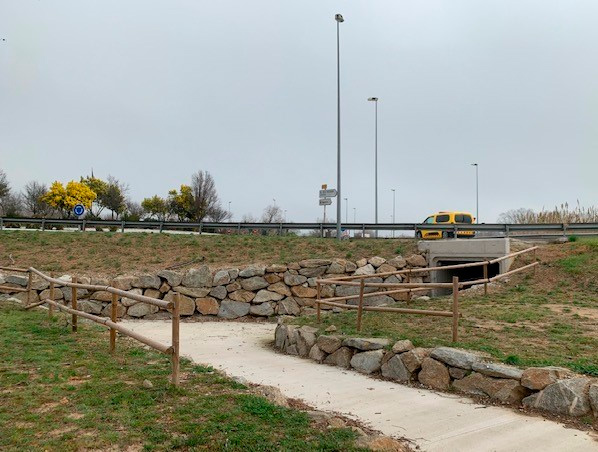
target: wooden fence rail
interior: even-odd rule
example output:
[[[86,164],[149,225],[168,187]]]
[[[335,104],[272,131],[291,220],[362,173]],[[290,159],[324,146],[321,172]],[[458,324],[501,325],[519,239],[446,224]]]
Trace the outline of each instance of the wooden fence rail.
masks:
[[[172,302],[127,292],[113,287],[79,283],[74,277],[71,282],[49,276],[32,267],[25,269],[10,267],[0,267],[0,270],[27,273],[28,277],[27,288],[18,288],[7,286],[0,286],[0,290],[27,292],[27,301],[24,309],[30,309],[43,304],[48,304],[48,314],[51,318],[55,308],[72,316],[71,321],[72,331],[77,333],[77,318],[81,317],[110,328],[110,352],[114,354],[116,350],[116,332],[130,337],[152,348],[170,356],[172,367],[171,381],[175,386],[179,386],[180,346],[179,334],[180,328],[180,294],[176,293]],[[172,335],[171,344],[165,344],[142,335],[117,323],[118,296],[124,297],[163,308],[171,312],[172,316]],[[77,289],[86,289],[90,291],[105,291],[112,294],[111,303],[110,318],[101,317],[77,309]],[[30,303],[32,287],[32,275],[36,275],[50,283],[50,298],[34,303]],[[58,286],[71,287],[71,308],[61,304],[55,300],[55,291]]]
[[[484,284],[484,294],[487,295],[487,287],[489,283],[525,270],[536,267],[539,263],[536,259],[536,251],[539,247],[533,247],[507,255],[492,260],[445,266],[402,270],[366,275],[360,275],[316,280],[317,296],[316,303],[318,324],[321,322],[321,305],[348,310],[357,310],[357,331],[361,331],[363,311],[370,311],[409,314],[414,315],[452,317],[452,342],[458,342],[458,325],[460,316],[459,309],[459,290],[472,285]],[[436,288],[452,288],[452,306],[451,311],[440,311],[380,306],[364,306],[364,299],[372,297],[402,293],[407,293],[409,300],[413,292],[420,291],[427,291]],[[483,279],[460,282],[458,277],[454,276],[451,283],[417,283],[407,282],[387,283],[365,282],[368,278],[398,275],[406,275],[408,282],[411,275],[443,270],[469,268],[478,266],[483,266]],[[490,278],[488,276],[488,265],[533,252],[534,262]],[[332,297],[324,299],[321,298],[321,285],[336,285],[359,286],[359,294]],[[383,289],[394,288],[398,289],[364,293],[365,287],[375,287]],[[338,302],[345,301],[359,299],[357,306]]]

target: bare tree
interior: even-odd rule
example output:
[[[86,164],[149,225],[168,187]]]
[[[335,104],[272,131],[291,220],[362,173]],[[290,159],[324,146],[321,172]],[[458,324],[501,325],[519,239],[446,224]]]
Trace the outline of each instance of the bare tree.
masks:
[[[242,222],[245,223],[256,223],[259,221],[251,214],[244,214],[242,218]]]
[[[7,177],[5,173],[1,168],[0,171],[0,200],[9,194],[10,190],[10,185],[8,181]]]
[[[2,216],[11,217],[19,217],[22,212],[22,200],[20,194],[14,195],[10,192],[4,196],[0,200],[0,209]]]
[[[192,182],[191,187],[193,199],[193,208],[192,206],[194,220],[201,222],[207,217],[214,213],[214,210],[220,208],[220,205],[213,177],[209,172],[201,170],[192,175]]]
[[[26,211],[34,216],[46,216],[51,210],[50,206],[40,198],[47,192],[47,187],[45,184],[35,181],[31,181],[25,185],[22,197],[23,203]]]
[[[124,202],[126,207],[124,211],[122,216],[125,221],[140,221],[143,217],[145,212],[141,204],[128,199]]]
[[[279,223],[283,222],[283,214],[282,210],[279,206],[273,205],[268,205],[264,210],[261,219],[262,223]]]
[[[111,211],[111,217],[113,220],[116,213],[117,216],[124,212],[126,208],[126,200],[125,196],[128,190],[128,186],[120,182],[115,178],[111,176],[108,176],[108,181],[106,189],[102,196],[101,202],[107,209]]]
[[[208,215],[208,217],[211,221],[218,222],[222,222],[228,220],[232,217],[232,214],[226,210],[219,204],[215,206],[214,206],[211,211]]]

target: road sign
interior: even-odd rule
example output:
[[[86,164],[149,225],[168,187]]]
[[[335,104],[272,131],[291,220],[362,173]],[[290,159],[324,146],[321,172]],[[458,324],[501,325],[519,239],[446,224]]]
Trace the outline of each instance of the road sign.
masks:
[[[319,197],[322,198],[327,198],[336,197],[337,195],[337,190],[335,189],[325,189],[319,191]]]
[[[333,204],[332,203],[332,199],[330,198],[320,198],[319,201],[319,205],[324,206]]]
[[[77,216],[80,216],[84,214],[85,212],[85,207],[81,204],[76,204],[73,209],[73,213]]]

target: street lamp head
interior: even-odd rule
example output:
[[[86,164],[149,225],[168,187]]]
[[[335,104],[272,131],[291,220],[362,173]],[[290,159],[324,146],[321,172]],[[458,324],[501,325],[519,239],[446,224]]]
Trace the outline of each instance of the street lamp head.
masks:
[[[472,163],[471,166],[476,166],[477,168],[478,164],[479,163]]]
[[[340,14],[336,14],[335,16],[335,20],[340,23],[344,22],[344,19],[342,15]]]
[[[369,100],[367,101],[372,101],[377,102],[379,99],[376,97],[371,97],[367,99]]]

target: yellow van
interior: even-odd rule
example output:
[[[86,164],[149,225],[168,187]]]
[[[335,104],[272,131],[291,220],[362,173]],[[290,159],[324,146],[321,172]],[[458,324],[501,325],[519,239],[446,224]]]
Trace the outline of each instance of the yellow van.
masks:
[[[472,214],[466,212],[450,211],[441,211],[426,218],[423,223],[428,224],[471,224],[475,223],[475,219]],[[417,230],[417,239],[437,239],[454,237],[454,231],[426,229]],[[462,230],[458,230],[457,237],[470,238],[475,236],[475,231]]]

